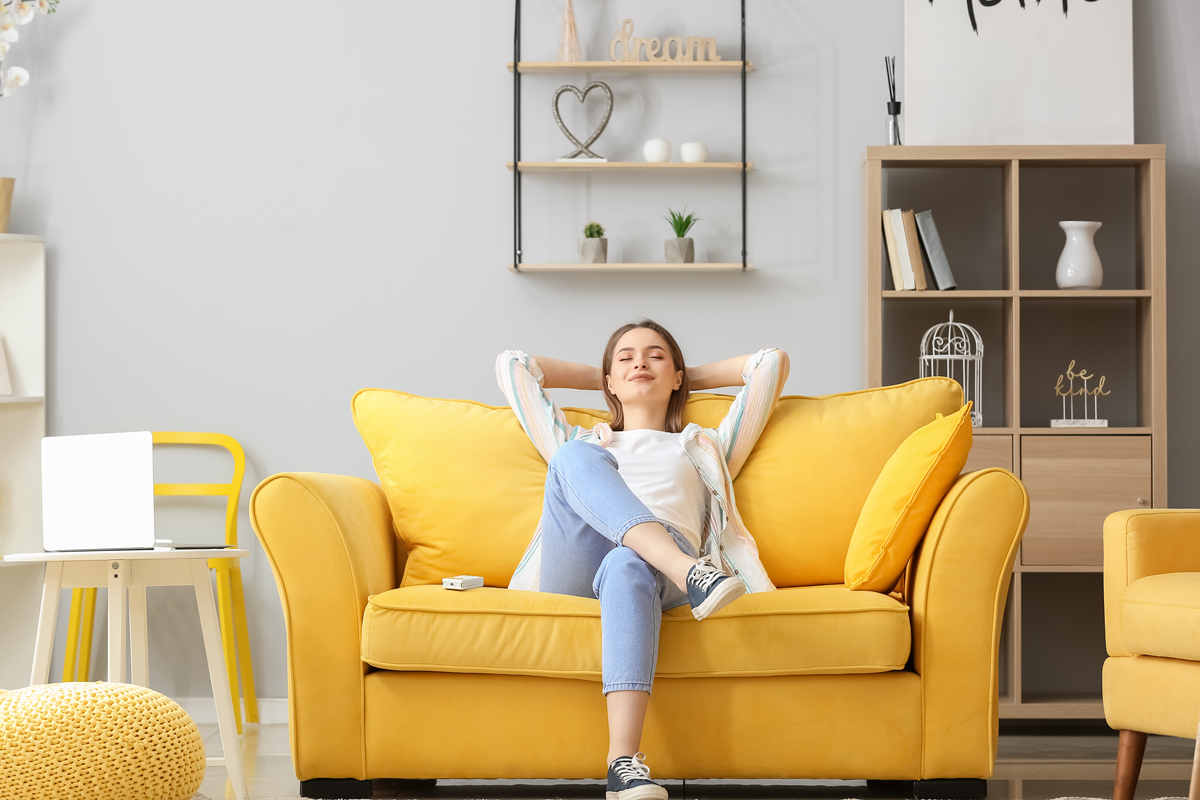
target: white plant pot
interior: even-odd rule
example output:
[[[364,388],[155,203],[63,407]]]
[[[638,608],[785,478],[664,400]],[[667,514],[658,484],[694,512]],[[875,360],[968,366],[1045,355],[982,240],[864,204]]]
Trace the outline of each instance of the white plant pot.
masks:
[[[702,163],[707,161],[708,157],[708,151],[706,145],[702,142],[686,142],[681,145],[680,156],[682,161],[686,163]]]
[[[598,238],[584,238],[579,241],[579,253],[580,263],[588,264],[595,263],[603,264],[607,262],[607,239],[603,237]]]
[[[643,150],[643,154],[646,161],[652,163],[662,163],[669,162],[672,154],[672,147],[670,141],[660,138],[647,141],[644,145]]]
[[[665,251],[666,263],[694,263],[694,240],[691,238],[669,238],[665,240]]]
[[[1103,276],[1102,265],[1094,243],[1094,235],[1103,223],[1094,221],[1060,221],[1059,224],[1066,234],[1066,243],[1058,261],[1055,277],[1058,287],[1062,289],[1098,289],[1102,286]]]

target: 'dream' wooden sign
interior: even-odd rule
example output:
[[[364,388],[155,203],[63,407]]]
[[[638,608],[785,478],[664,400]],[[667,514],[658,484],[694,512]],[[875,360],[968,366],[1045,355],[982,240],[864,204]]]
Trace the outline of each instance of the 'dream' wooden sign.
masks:
[[[634,24],[631,19],[625,19],[610,44],[609,50],[611,61],[637,62],[641,60],[641,55],[644,49],[647,61],[679,63],[708,61],[715,62],[721,61],[715,39],[710,37],[668,37],[660,44],[659,38],[645,38],[633,37]],[[621,56],[616,55],[618,44],[621,48]]]

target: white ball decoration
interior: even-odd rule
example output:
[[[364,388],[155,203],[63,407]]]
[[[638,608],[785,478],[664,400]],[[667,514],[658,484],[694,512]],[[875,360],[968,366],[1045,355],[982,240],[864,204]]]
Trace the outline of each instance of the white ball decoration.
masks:
[[[672,145],[667,139],[657,138],[646,142],[643,148],[643,154],[646,161],[653,163],[662,163],[669,162],[672,154]]]
[[[686,163],[702,163],[707,161],[708,153],[706,145],[702,142],[687,142],[682,144],[680,155],[682,161]]]

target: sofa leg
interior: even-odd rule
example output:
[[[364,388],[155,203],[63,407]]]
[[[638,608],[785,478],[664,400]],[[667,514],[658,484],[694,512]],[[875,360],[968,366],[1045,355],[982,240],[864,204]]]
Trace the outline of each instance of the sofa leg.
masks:
[[[300,795],[304,798],[372,798],[372,782],[368,780],[344,779],[313,779],[301,781]]]
[[[987,781],[982,779],[930,779],[914,781],[913,796],[918,800],[982,800],[987,797]]]
[[[881,793],[885,793],[892,796],[911,797],[913,793],[913,787],[914,781],[910,780],[892,780],[868,779],[866,782],[868,790]]]
[[[1114,800],[1133,800],[1140,772],[1147,740],[1147,733],[1121,729],[1119,736],[1118,754],[1114,792]]]

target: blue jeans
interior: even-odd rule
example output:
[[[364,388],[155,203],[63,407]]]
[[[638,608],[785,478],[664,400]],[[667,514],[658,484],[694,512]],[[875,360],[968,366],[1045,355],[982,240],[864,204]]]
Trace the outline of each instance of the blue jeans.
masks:
[[[664,525],[684,554],[698,556],[690,542],[671,526],[654,516],[629,488],[619,473],[616,457],[596,444],[573,440],[561,446],[550,461],[546,483],[542,521],[540,591],[600,599],[601,612],[603,692],[630,690],[651,691],[658,651],[662,611],[688,603],[686,594],[629,548],[622,546],[623,535],[636,524],[654,521]]]

